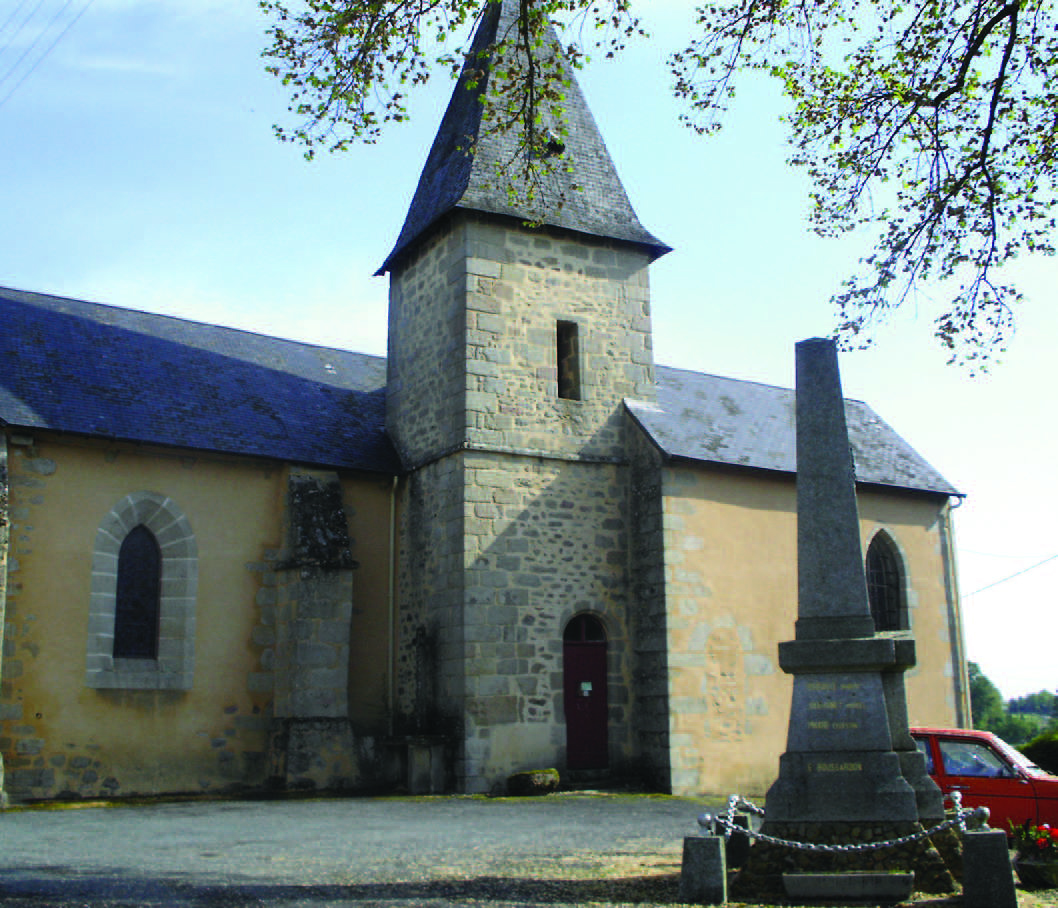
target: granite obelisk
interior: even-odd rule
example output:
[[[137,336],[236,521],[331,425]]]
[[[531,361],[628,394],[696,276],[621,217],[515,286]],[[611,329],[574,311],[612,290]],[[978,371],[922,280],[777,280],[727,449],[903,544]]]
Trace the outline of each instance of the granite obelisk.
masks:
[[[915,644],[909,633],[876,633],[869,605],[861,544],[853,458],[849,442],[835,344],[829,339],[809,339],[796,345],[798,615],[794,640],[779,644],[779,664],[794,680],[786,753],[780,759],[779,776],[767,793],[763,831],[790,841],[835,844],[888,841],[921,830],[923,821],[932,825],[943,816],[941,793],[929,777],[908,731],[903,672],[915,663]],[[813,854],[757,844],[744,872],[768,889],[775,889],[781,869],[793,862],[802,869],[845,870],[880,866],[873,853]],[[928,889],[945,891],[953,885],[937,852],[927,839],[880,858],[886,869],[912,869],[931,878]]]
[[[798,613],[794,640],[779,645],[779,662],[784,671],[795,675],[787,749],[780,762],[780,774],[767,796],[767,818],[775,822],[884,820],[910,824],[920,819],[914,789],[905,781],[893,744],[882,674],[914,664],[914,640],[876,635],[868,599],[861,547],[853,459],[849,444],[836,351],[832,340],[814,339],[797,344],[797,399]]]

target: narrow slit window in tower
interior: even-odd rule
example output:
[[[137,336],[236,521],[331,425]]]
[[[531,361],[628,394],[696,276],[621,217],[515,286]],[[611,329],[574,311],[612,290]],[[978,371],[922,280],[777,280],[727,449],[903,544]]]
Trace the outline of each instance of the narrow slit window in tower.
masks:
[[[557,321],[557,378],[559,399],[580,400],[581,396],[579,349],[578,326],[575,322]]]

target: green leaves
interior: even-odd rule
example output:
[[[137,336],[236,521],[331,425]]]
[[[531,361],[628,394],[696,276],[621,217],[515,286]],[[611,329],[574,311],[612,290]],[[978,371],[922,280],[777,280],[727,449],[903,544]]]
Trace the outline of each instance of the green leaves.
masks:
[[[702,6],[697,40],[671,59],[678,94],[688,102],[685,121],[699,132],[714,128],[741,71],[761,69],[780,81],[790,101],[791,163],[804,168],[813,181],[811,223],[817,234],[830,235],[865,227],[878,233],[875,248],[835,296],[841,335],[849,347],[869,344],[874,325],[911,298],[921,301],[919,290],[926,282],[943,286],[946,296],[934,323],[934,334],[952,358],[976,366],[986,362],[1011,334],[1020,292],[994,278],[1019,252],[1052,252],[1055,154],[1056,100],[1046,86],[1054,84],[1058,47],[1058,23],[1049,4],[1024,0],[922,0],[908,5],[888,0],[876,4],[751,0]]]
[[[280,140],[303,145],[310,160],[319,150],[342,151],[357,143],[376,142],[386,125],[407,118],[406,88],[425,84],[437,69],[445,69],[454,77],[462,71],[467,49],[461,45],[491,0],[259,0],[259,8],[270,23],[266,31],[271,43],[263,52],[267,70],[291,90],[290,112],[295,124],[274,127]],[[576,68],[587,58],[579,40],[553,47],[546,33],[552,18],[563,17],[568,33],[581,36],[590,25],[591,44],[613,57],[630,37],[643,33],[626,0],[520,0],[518,27],[482,53],[491,60],[492,78],[503,88],[486,93],[484,103],[502,108],[501,121],[526,127],[526,157],[540,142],[536,134],[540,122],[536,112],[542,104],[560,105],[568,78],[556,61],[560,53]],[[471,77],[467,90],[478,91],[481,80]]]
[[[266,33],[273,43],[262,53],[269,62],[265,68],[292,89],[289,111],[299,119],[296,125],[274,127],[280,140],[303,144],[310,159],[321,147],[332,152],[342,150],[357,142],[375,142],[386,123],[402,121],[407,115],[403,87],[422,84],[430,78],[433,62],[423,51],[431,37],[442,42],[465,25],[469,12],[467,4],[456,0],[417,0],[413,2],[380,2],[376,0],[345,0],[341,3],[313,0],[293,4],[283,0],[259,0],[260,11],[272,21]]]
[[[848,345],[869,344],[875,324],[910,299],[921,301],[922,286],[940,287],[945,301],[935,309],[934,335],[952,359],[978,365],[1002,346],[1013,330],[1020,292],[996,276],[1021,253],[1052,254],[1058,129],[1058,15],[1046,0],[718,0],[698,6],[687,45],[667,58],[675,96],[684,102],[683,123],[702,134],[717,130],[745,71],[762,72],[778,80],[789,99],[790,163],[805,170],[812,182],[810,228],[824,237],[867,228],[879,239],[834,297],[840,332]],[[376,140],[387,124],[407,118],[406,95],[440,68],[457,75],[466,54],[460,44],[488,5],[486,0],[259,0],[269,24],[266,68],[289,88],[295,125],[275,127],[280,140],[303,144],[307,156]],[[495,174],[521,202],[532,202],[540,182],[562,171],[563,104],[569,78],[561,59],[582,67],[590,46],[611,57],[644,32],[626,0],[519,0],[517,24],[481,54],[490,60],[488,84],[472,73],[467,90],[480,91],[488,121],[515,138],[510,159]],[[559,19],[563,41],[548,38],[548,22]]]

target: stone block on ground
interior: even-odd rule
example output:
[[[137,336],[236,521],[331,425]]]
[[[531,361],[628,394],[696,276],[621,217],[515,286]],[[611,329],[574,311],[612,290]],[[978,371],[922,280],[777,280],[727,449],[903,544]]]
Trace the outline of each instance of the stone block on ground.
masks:
[[[515,773],[507,778],[507,793],[512,796],[536,796],[545,795],[558,790],[560,779],[559,773],[555,768],[532,770]]]
[[[684,838],[683,854],[678,898],[681,902],[711,905],[721,905],[727,902],[727,873],[724,838],[720,836],[690,836]]]
[[[718,835],[725,838],[725,855],[727,867],[733,870],[741,868],[749,856],[752,842],[750,832],[752,824],[748,815],[744,814],[736,814],[733,818],[735,828],[730,833],[726,835],[726,824],[722,822],[720,817],[715,817],[709,814],[703,814],[698,821],[704,835]]]
[[[886,904],[898,903],[910,897],[914,886],[914,872],[900,873],[850,872],[846,873],[783,873],[783,882],[786,893],[793,899],[800,901],[868,902]]]
[[[1017,898],[1005,831],[986,829],[967,831],[963,839],[964,866],[963,871],[963,908],[1017,908]]]

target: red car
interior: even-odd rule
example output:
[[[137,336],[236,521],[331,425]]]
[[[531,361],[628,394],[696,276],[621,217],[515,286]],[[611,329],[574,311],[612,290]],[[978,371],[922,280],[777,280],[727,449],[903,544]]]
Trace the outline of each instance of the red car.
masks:
[[[962,729],[912,728],[911,733],[920,751],[925,755],[928,772],[944,793],[961,792],[963,807],[986,806],[990,812],[989,826],[1010,832],[1010,822],[1019,825],[1027,820],[1033,824],[1058,825],[1058,778],[1042,770],[1011,746],[990,732]]]

